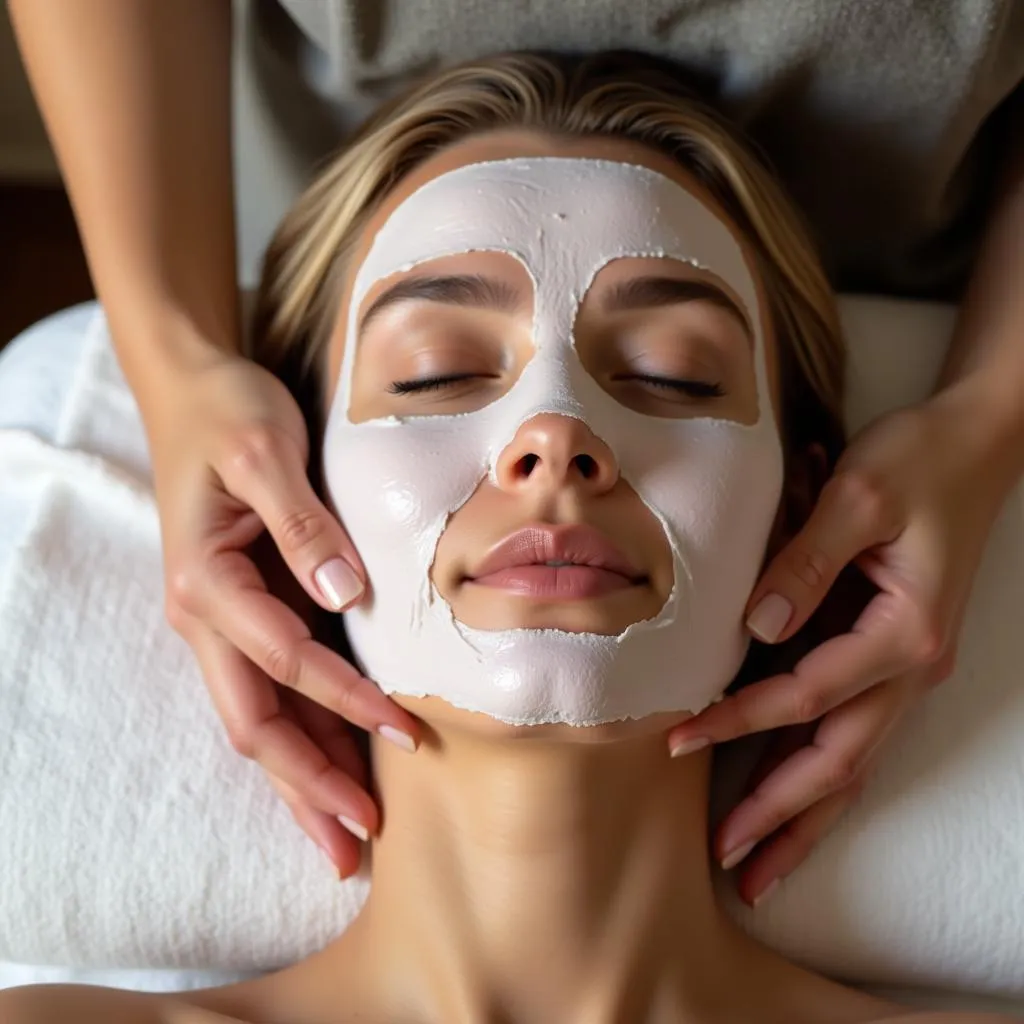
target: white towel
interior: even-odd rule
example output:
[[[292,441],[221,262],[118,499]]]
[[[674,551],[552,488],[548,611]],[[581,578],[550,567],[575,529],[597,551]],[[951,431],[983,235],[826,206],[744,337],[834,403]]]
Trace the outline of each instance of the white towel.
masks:
[[[753,935],[797,961],[839,978],[863,983],[933,987],[1024,998],[1024,674],[1021,638],[1024,625],[1024,486],[1016,488],[990,536],[969,604],[955,674],[931,693],[889,737],[861,800],[811,856],[756,912],[746,908],[718,875],[719,892],[729,911]],[[890,409],[926,398],[934,386],[954,323],[954,310],[940,306],[891,300],[847,299],[840,304],[852,359],[845,412],[852,431]],[[756,748],[757,741],[737,744],[716,778],[713,811],[716,821],[730,805]]]
[[[159,532],[141,424],[112,352],[103,319],[92,310],[87,328],[76,320],[78,347],[67,391],[48,440],[21,428],[0,431],[0,474],[7,512],[0,528],[9,552],[0,581],[0,949],[0,958],[19,962],[108,967],[209,967],[252,971],[285,964],[323,945],[352,919],[365,897],[365,880],[339,884],[325,859],[298,829],[259,769],[231,751],[188,647],[163,621]],[[36,339],[45,346],[47,329],[66,332],[67,321],[48,324]]]
[[[164,623],[158,530],[141,425],[112,353],[102,319],[94,317],[88,327],[61,320],[39,329],[38,350],[61,324],[79,339],[55,426],[20,420],[0,438],[0,690],[0,959],[76,966],[261,969],[290,962],[325,943],[354,917],[366,896],[366,879],[339,884],[255,767],[231,752],[187,646]],[[832,835],[756,914],[745,911],[719,877],[723,901],[745,928],[798,961],[855,982],[927,986],[1024,996],[1024,696],[1017,639],[1024,613],[1024,495],[1017,491],[994,532],[969,612],[957,676],[938,689],[893,738],[865,798]],[[857,300],[843,306],[854,354],[849,414],[855,423],[928,392],[949,335],[952,313],[937,307]],[[717,815],[740,778],[745,754],[741,744],[725,761],[715,789]],[[0,423],[11,423],[4,409],[5,365],[0,359]]]

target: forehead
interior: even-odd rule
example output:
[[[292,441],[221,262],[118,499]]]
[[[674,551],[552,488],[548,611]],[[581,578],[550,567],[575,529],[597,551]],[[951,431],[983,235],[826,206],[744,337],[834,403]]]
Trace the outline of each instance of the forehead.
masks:
[[[519,258],[533,278],[540,306],[577,303],[597,272],[611,260],[627,256],[675,258],[724,279],[755,320],[758,306],[755,284],[742,248],[722,219],[694,195],[652,168],[615,161],[557,157],[530,157],[466,165],[432,179],[403,201],[380,227],[354,281],[350,312],[355,315],[374,282],[440,257],[474,251],[505,251]]]

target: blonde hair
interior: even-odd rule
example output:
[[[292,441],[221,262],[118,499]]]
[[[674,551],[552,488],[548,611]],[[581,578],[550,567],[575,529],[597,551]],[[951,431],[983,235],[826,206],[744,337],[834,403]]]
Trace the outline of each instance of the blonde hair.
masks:
[[[285,217],[267,248],[247,354],[283,378],[298,399],[315,438],[323,424],[317,375],[337,312],[342,276],[364,223],[396,182],[436,152],[471,135],[502,129],[531,129],[560,136],[614,136],[639,142],[670,156],[705,185],[743,233],[755,255],[777,338],[782,392],[782,418],[787,450],[798,450],[815,441],[824,446],[831,467],[844,443],[841,412],[844,360],[834,295],[807,230],[783,191],[735,132],[689,93],[678,70],[662,60],[626,51],[586,57],[514,53],[468,62],[432,76],[382,108],[326,166]]]

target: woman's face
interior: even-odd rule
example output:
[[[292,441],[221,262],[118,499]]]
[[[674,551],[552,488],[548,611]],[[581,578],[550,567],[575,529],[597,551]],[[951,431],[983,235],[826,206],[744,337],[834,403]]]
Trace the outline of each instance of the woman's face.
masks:
[[[431,565],[431,579],[459,622],[483,630],[534,628],[612,635],[659,614],[673,587],[673,557],[662,524],[621,475],[613,452],[580,418],[542,413],[524,422],[497,458],[494,471],[448,519]],[[522,263],[507,252],[481,251],[442,256],[376,280],[359,303],[354,339],[345,339],[354,274],[349,275],[328,352],[326,407],[333,401],[346,344],[356,344],[349,411],[351,421],[469,413],[489,405],[512,389],[534,352],[534,284]],[[751,314],[735,291],[717,275],[674,258],[620,257],[600,268],[578,306],[574,343],[582,366],[614,401],[651,419],[707,417],[753,425],[759,416]],[[467,139],[429,160],[396,186],[362,231],[351,266],[358,269],[380,227],[406,198],[432,179],[466,165],[523,157],[565,157],[607,160],[647,167],[673,180],[715,212],[740,244],[757,290],[770,398],[778,420],[779,393],[775,344],[756,267],[743,240],[700,185],[668,158],[641,145],[617,139],[556,139],[519,130]],[[569,560],[592,564],[548,565]]]

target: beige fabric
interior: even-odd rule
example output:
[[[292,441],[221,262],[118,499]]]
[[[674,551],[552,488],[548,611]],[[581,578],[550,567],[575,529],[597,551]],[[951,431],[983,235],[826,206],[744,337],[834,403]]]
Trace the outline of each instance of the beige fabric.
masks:
[[[254,40],[263,50],[277,96],[276,130],[295,135],[308,152],[328,150],[374,103],[423,72],[461,59],[506,49],[535,48],[586,51],[615,47],[637,48],[672,57],[701,76],[711,98],[736,119],[765,150],[815,227],[836,282],[845,289],[954,297],[965,276],[1009,119],[988,117],[1024,81],[1024,0],[533,0],[247,0],[254,10]],[[316,93],[338,100],[336,128],[323,131],[310,143],[311,96]],[[285,65],[293,72],[289,96],[283,85]]]

